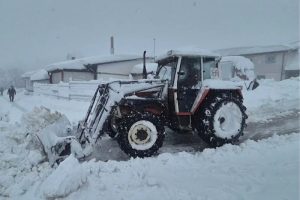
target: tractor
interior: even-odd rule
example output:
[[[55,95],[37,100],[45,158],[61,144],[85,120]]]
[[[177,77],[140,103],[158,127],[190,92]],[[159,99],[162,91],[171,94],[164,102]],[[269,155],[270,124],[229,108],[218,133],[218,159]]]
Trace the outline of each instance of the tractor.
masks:
[[[73,151],[79,158],[88,155],[92,148],[105,133],[116,139],[122,151],[132,157],[148,157],[156,154],[163,143],[165,136],[165,126],[179,133],[190,131],[197,133],[210,147],[218,147],[226,143],[235,143],[242,136],[246,123],[246,108],[243,104],[243,99],[241,91],[241,86],[229,81],[218,80],[218,64],[220,60],[220,56],[216,54],[207,52],[188,52],[171,50],[157,59],[158,68],[154,79],[145,79],[134,81],[116,81],[100,84],[96,90],[85,118],[79,124],[73,136],[69,136],[51,147],[59,160]],[[146,67],[144,67],[144,74],[146,74]]]

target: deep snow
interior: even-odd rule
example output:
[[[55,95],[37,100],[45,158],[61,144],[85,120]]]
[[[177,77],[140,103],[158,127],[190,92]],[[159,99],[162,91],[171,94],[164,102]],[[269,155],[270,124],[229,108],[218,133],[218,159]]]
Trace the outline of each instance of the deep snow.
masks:
[[[34,135],[61,115],[54,112],[55,110],[66,115],[74,125],[83,118],[89,102],[69,100],[35,95],[25,95],[19,90],[15,102],[10,104],[6,96],[0,98],[0,199],[43,199],[47,198],[84,199],[224,199],[299,199],[299,132],[280,136],[275,134],[271,137],[260,141],[247,140],[239,145],[228,145],[215,149],[206,149],[202,152],[198,151],[187,152],[169,153],[165,151],[156,157],[143,159],[131,159],[127,161],[110,161],[106,162],[91,160],[81,163],[71,156],[64,161],[57,167],[52,168],[46,160],[38,140]],[[243,91],[249,117],[248,123],[262,123],[270,121],[274,117],[284,117],[293,112],[299,113],[299,78],[295,78],[278,82],[270,80],[260,81],[260,87],[253,91]],[[44,106],[51,109],[51,111],[44,108],[32,108],[36,106]]]

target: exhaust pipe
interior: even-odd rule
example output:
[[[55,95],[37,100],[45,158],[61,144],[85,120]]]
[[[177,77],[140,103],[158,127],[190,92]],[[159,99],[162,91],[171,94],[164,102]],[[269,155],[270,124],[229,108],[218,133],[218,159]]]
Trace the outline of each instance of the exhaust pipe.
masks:
[[[146,64],[146,51],[144,51],[143,56],[143,79],[147,79],[147,75]]]

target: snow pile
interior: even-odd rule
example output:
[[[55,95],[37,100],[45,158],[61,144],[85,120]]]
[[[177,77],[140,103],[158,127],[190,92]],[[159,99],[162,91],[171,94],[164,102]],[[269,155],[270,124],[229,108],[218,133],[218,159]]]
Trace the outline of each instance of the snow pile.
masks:
[[[39,134],[43,134],[43,130],[51,125],[62,120],[64,116],[57,112],[51,113],[49,109],[41,107],[42,108],[35,108],[32,112],[24,114],[21,121],[21,124],[16,123],[12,124],[8,122],[4,122],[0,124],[0,128],[1,132],[0,137],[0,178],[0,194],[11,197],[14,195],[19,195],[24,193],[37,181],[45,175],[50,168],[50,166],[44,153],[43,148],[37,135]]]
[[[44,181],[35,183],[31,190],[26,193],[22,198],[47,198],[82,199],[96,199],[100,197],[104,199],[164,199],[168,200],[185,199],[274,199],[299,199],[298,187],[299,165],[299,134],[292,134],[283,136],[274,136],[268,139],[257,142],[253,141],[247,141],[239,146],[233,145],[228,145],[215,149],[209,149],[193,154],[184,152],[176,154],[164,153],[155,158],[139,159],[134,159],[124,162],[109,161],[105,162],[91,160],[80,164],[72,157],[62,162],[60,166],[49,176]],[[41,188],[36,186],[41,184]]]
[[[234,77],[231,77],[235,80],[247,79],[248,80],[253,80],[256,76],[254,72],[254,64],[248,58],[241,56],[225,56],[221,58],[220,65],[221,73],[234,73]],[[226,67],[229,67],[228,64],[229,62],[231,65],[234,69],[226,69]],[[225,70],[234,70],[232,71],[228,72]]]
[[[71,155],[59,165],[57,169],[49,176],[46,179],[42,184],[41,186],[41,190],[43,194],[46,198],[60,198],[64,197],[77,190],[84,184],[87,182],[87,178],[88,172],[85,168],[84,170],[84,163],[82,166],[75,157]]]
[[[272,117],[276,116],[280,116],[296,111],[300,109],[300,100],[299,102],[300,94],[300,77],[284,80],[279,82],[272,80],[260,80],[259,82],[260,86],[256,89],[251,91],[243,90],[244,104],[247,108],[247,114],[249,117],[247,122],[253,122],[264,121]]]
[[[63,116],[61,113],[57,112],[52,113],[50,110],[50,109],[43,107],[35,107],[31,112],[27,113],[22,116],[22,125],[23,123],[26,127],[26,130],[29,131],[33,132],[31,133],[36,133],[40,131],[44,128],[51,124],[58,121]]]

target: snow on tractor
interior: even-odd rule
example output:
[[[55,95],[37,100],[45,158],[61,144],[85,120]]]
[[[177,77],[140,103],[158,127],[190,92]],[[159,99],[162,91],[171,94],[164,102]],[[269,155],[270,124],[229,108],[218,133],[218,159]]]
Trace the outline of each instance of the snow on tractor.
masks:
[[[52,156],[52,161],[62,159],[72,153],[79,158],[89,155],[97,141],[102,135],[107,134],[116,139],[121,149],[131,157],[148,157],[154,155],[163,144],[165,136],[165,126],[177,132],[194,131],[207,143],[214,148],[227,143],[235,143],[243,133],[247,116],[245,113],[246,107],[242,105],[243,99],[240,86],[232,82],[218,80],[218,64],[220,57],[212,53],[202,52],[198,53],[192,52],[169,51],[166,55],[157,59],[158,67],[155,79],[145,79],[134,81],[116,81],[99,85],[93,97],[85,118],[73,133],[69,128],[69,136],[56,138],[53,143],[49,145],[49,138],[40,137],[41,142],[48,148],[47,154]],[[145,68],[143,73],[147,73]]]

